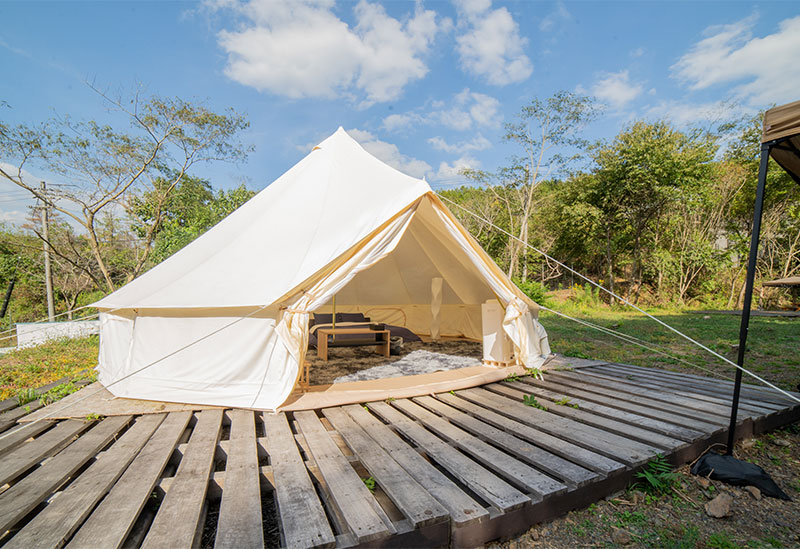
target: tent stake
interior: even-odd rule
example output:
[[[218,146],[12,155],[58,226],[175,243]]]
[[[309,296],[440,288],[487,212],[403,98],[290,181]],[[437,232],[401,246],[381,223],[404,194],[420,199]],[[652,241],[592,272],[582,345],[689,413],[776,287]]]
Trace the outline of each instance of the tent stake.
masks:
[[[742,310],[737,363],[739,367],[736,371],[727,446],[727,454],[732,456],[735,437],[735,433],[742,378],[742,373],[748,333],[753,289],[760,236],[760,229],[770,148],[770,144],[762,144],[757,189],[756,193],[750,251],[746,279],[745,292]]]

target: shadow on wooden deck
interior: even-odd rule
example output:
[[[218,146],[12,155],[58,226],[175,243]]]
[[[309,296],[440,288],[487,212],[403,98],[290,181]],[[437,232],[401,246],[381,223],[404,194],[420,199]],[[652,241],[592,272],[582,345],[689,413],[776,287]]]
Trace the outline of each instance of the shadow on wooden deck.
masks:
[[[659,453],[678,466],[726,439],[731,389],[730,382],[633,366],[585,360],[580,368],[547,371],[543,381],[527,377],[448,393],[287,414],[215,409],[114,417],[92,422],[71,419],[18,425],[25,413],[10,402],[0,403],[0,430],[13,434],[0,440],[0,543],[6,547],[178,547],[182,546],[251,547],[282,545],[292,547],[382,547],[439,546],[470,547],[515,534],[625,488],[637,470]],[[800,419],[800,407],[771,391],[750,385],[743,387],[737,438],[748,437]]]

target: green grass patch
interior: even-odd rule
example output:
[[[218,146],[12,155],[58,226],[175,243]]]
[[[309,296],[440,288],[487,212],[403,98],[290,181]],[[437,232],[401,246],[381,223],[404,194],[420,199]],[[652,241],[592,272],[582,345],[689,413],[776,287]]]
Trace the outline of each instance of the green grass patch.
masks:
[[[551,347],[556,352],[572,357],[596,359],[710,376],[708,372],[654,352],[545,311],[540,311],[541,320],[548,333]],[[638,312],[614,307],[578,307],[568,302],[554,307],[574,317],[644,340],[649,346],[728,378],[733,378],[734,368]],[[800,356],[797,352],[797,342],[800,335],[800,318],[766,317],[751,317],[745,366],[777,385],[794,391],[800,374]],[[740,321],[740,316],[729,314],[700,314],[663,309],[647,311],[656,317],[729,359],[736,360]],[[745,377],[745,382],[758,383],[755,379]]]
[[[93,380],[95,375],[93,370],[97,363],[98,349],[98,336],[92,336],[81,339],[66,339],[54,341],[35,347],[19,350],[0,356],[0,400],[15,397],[20,399],[20,405],[40,398],[27,389],[33,389],[65,377],[81,378]]]

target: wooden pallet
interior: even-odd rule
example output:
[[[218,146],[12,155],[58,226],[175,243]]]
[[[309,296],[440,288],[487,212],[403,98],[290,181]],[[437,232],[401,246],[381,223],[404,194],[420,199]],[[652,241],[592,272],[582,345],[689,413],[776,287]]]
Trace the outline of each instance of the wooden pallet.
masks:
[[[98,421],[66,420],[18,424],[28,411],[10,402],[0,403],[0,426],[6,426],[0,444],[0,544],[9,547],[261,547],[340,547],[477,546],[493,539],[510,536],[623,488],[649,459],[660,452],[676,465],[692,460],[712,444],[725,441],[732,385],[697,376],[595,361],[579,368],[547,371],[542,381],[529,377],[448,393],[287,414],[270,414],[245,410],[209,410],[112,417]],[[775,392],[749,385],[743,388],[737,437],[751,436],[800,419],[800,407]],[[523,398],[533,395],[542,408],[525,405]]]

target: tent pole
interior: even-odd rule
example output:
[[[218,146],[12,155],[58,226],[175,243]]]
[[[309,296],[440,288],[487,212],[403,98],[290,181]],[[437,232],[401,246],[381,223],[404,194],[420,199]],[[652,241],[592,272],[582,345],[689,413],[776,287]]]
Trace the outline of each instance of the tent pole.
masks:
[[[726,454],[732,456],[735,437],[735,433],[742,378],[742,369],[744,362],[749,325],[752,298],[760,234],[760,229],[770,148],[769,144],[762,144],[757,188],[756,193],[750,251],[747,272],[744,298],[742,310],[737,363],[739,367],[736,371]]]

